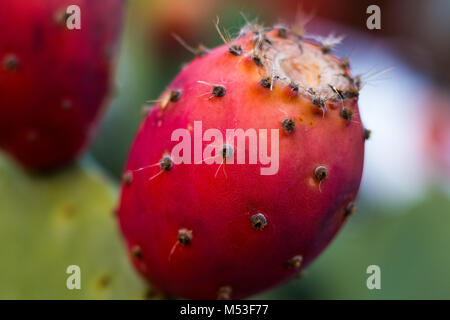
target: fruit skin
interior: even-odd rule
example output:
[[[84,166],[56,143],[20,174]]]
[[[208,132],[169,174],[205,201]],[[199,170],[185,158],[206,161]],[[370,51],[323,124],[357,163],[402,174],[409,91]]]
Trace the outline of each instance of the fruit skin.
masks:
[[[303,269],[325,248],[352,212],[362,175],[364,152],[364,137],[356,97],[341,100],[334,97],[327,102],[327,112],[322,112],[312,101],[312,97],[295,95],[289,85],[274,80],[273,91],[260,85],[267,71],[257,65],[249,52],[254,47],[253,32],[234,41],[242,45],[244,53],[240,56],[232,55],[226,45],[217,48],[187,65],[169,86],[159,102],[140,126],[126,165],[119,208],[119,221],[132,261],[137,269],[153,286],[167,294],[192,299],[243,298],[264,290],[290,278]],[[170,170],[161,170],[158,166],[160,160],[179,142],[170,140],[172,132],[179,128],[190,128],[194,121],[202,120],[203,132],[209,128],[217,128],[225,135],[225,129],[241,128],[245,130],[252,128],[280,129],[280,156],[278,173],[274,175],[260,175],[260,165],[224,165],[226,173],[218,169],[219,164],[174,164]],[[338,64],[338,60],[330,55],[323,55],[317,45],[301,42],[304,52],[312,50],[320,58]],[[198,81],[224,85],[226,92],[222,97],[210,97],[211,89]],[[295,120],[295,129],[284,133],[282,123],[287,117]],[[182,90],[182,96],[175,102],[167,102],[167,97],[171,90]],[[326,167],[326,178],[319,182],[315,175],[319,166]],[[352,121],[346,120],[341,115],[343,106],[353,111]],[[255,226],[253,215],[262,213],[267,220]],[[308,64],[300,65],[287,69],[307,73]],[[265,35],[273,42],[277,38],[275,30]],[[130,254],[137,248],[139,256]],[[305,77],[313,82],[317,77]],[[349,74],[347,69],[338,72]],[[348,89],[356,89],[348,84]]]
[[[2,33],[0,41],[0,146],[26,167],[35,170],[47,170],[63,165],[75,159],[83,150],[91,139],[107,101],[121,26],[123,0],[104,0],[100,1],[78,0],[8,0],[0,2],[0,26]],[[81,12],[81,30],[67,30],[64,20],[64,13],[69,5],[79,5]]]

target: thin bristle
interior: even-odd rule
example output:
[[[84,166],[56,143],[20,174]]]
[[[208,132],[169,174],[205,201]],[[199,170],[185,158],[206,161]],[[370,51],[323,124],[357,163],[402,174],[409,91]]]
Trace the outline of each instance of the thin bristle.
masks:
[[[180,36],[174,33],[172,33],[172,35],[175,39],[176,40],[180,43],[180,45],[184,47],[185,49],[194,54],[196,54],[196,50],[185,42]]]
[[[294,23],[291,28],[291,32],[295,35],[300,38],[303,37],[306,32],[306,26],[313,17],[313,13],[306,14],[301,5],[298,5],[295,19]]]
[[[218,33],[222,40],[223,40],[224,44],[228,45],[229,43],[226,39],[222,33],[222,31],[220,29],[219,24],[220,20],[219,16],[216,16],[216,21],[213,21],[213,23]]]

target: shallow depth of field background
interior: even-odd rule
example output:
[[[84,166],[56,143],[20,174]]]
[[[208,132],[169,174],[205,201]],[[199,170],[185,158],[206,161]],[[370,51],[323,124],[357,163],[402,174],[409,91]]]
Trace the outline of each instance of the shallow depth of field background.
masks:
[[[239,12],[243,12],[252,22],[256,18],[267,25],[293,21],[299,6],[315,16],[307,26],[308,33],[325,36],[332,32],[346,35],[346,39],[335,49],[339,57],[350,56],[353,74],[362,74],[367,83],[361,91],[359,107],[365,126],[373,131],[366,145],[365,169],[357,212],[322,255],[310,266],[304,276],[254,298],[290,299],[450,299],[450,41],[450,2],[445,0],[422,1],[376,1],[324,0],[320,1],[270,0],[221,1],[217,0],[130,0],[128,8],[117,70],[115,96],[88,154],[78,164],[59,172],[41,177],[29,176],[0,156],[0,205],[20,193],[21,208],[15,204],[14,210],[34,211],[59,210],[70,217],[71,204],[79,210],[94,211],[112,211],[117,197],[117,187],[128,150],[142,117],[141,111],[147,100],[156,99],[171,80],[193,56],[170,36],[174,31],[194,47],[200,42],[211,48],[222,43],[213,25],[216,15],[220,16],[221,25],[235,35],[244,22]],[[9,294],[0,288],[0,298],[142,298],[145,287],[130,268],[115,227],[93,228],[92,224],[103,223],[103,218],[87,220],[79,227],[55,235],[62,243],[71,243],[67,249],[55,248],[45,250],[46,242],[31,243],[41,236],[36,228],[43,223],[36,215],[30,232],[10,222],[8,230],[0,225],[0,237],[5,254],[0,254],[0,284],[8,282]],[[83,295],[65,290],[65,269],[56,269],[61,260],[77,262],[88,268],[87,288],[96,294]],[[381,9],[381,30],[367,30],[366,25],[366,7],[377,3]],[[377,264],[381,269],[381,290],[368,290],[366,286],[366,267]],[[53,267],[63,283],[52,282],[44,276]],[[96,243],[108,242],[108,236],[112,239],[107,251],[99,248],[95,254]],[[69,206],[58,207],[60,198],[68,200]],[[57,225],[65,222],[50,217],[50,223]],[[14,246],[30,250],[17,254]],[[110,268],[112,263],[115,269],[102,274],[102,268]],[[41,256],[30,258],[33,252],[44,252]],[[107,185],[100,193],[98,183]],[[60,287],[57,295],[51,285]],[[89,194],[92,199],[84,199],[82,194]],[[77,248],[84,245],[90,253]],[[58,204],[46,206],[45,201]],[[376,73],[392,67],[388,72]],[[68,199],[63,192],[71,193]]]

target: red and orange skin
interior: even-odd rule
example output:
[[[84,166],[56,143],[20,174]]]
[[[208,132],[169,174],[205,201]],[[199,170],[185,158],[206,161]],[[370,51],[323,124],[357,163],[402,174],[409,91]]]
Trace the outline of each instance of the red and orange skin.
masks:
[[[107,97],[111,88],[111,81],[121,26],[123,6],[123,0],[104,0],[100,1],[80,0],[5,0],[0,2],[0,95],[0,146],[26,167],[33,170],[49,170],[66,164],[74,160],[85,148],[92,137],[98,122],[107,104]],[[66,8],[71,5],[78,5],[81,10],[81,30],[69,30],[66,26]]]
[[[286,281],[306,268],[330,242],[353,211],[362,175],[364,152],[364,132],[358,110],[357,95],[343,100],[334,96],[328,100],[326,112],[319,110],[308,95],[293,93],[288,85],[274,79],[272,90],[261,86],[261,79],[267,74],[265,68],[257,65],[248,52],[254,48],[254,32],[250,32],[231,43],[241,45],[244,52],[240,55],[230,54],[228,45],[223,45],[194,60],[181,71],[140,126],[126,165],[119,206],[120,225],[134,265],[153,287],[166,294],[191,299],[244,298]],[[209,128],[219,128],[225,137],[225,130],[231,128],[280,129],[279,170],[276,175],[260,175],[260,165],[226,163],[218,170],[219,164],[178,164],[166,172],[156,165],[178,142],[171,141],[171,133],[177,128],[192,128],[194,121],[202,120],[203,132]],[[222,85],[227,89],[223,97],[210,97],[210,88],[199,81]],[[250,217],[262,212],[268,223],[262,230],[254,229]],[[295,128],[291,133],[283,129],[281,122],[287,118],[295,120]],[[326,166],[327,178],[320,182],[315,176],[317,166]],[[174,103],[165,98],[170,90],[181,90],[181,97]],[[318,46],[303,41],[303,50],[314,50],[320,60],[322,54]],[[297,72],[314,72],[314,64],[299,64]],[[190,242],[184,245],[177,238],[182,230],[189,232]],[[353,117],[350,121],[342,117],[341,112],[344,107],[353,110]],[[273,41],[277,41],[277,30],[264,35]],[[338,59],[327,53],[328,59],[339,65]],[[358,92],[350,80],[347,90]],[[346,64],[341,71],[351,78]],[[300,255],[302,261],[294,262]]]

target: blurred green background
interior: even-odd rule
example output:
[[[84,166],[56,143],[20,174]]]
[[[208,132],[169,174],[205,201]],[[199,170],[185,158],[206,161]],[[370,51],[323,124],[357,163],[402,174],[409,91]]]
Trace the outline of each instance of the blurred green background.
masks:
[[[212,24],[218,14],[222,25],[235,36],[244,23],[240,11],[252,20],[256,18],[268,25],[282,21],[292,22],[299,7],[315,16],[308,31],[322,35],[332,32],[346,34],[347,38],[336,51],[338,56],[351,56],[353,71],[367,76],[367,83],[361,92],[360,107],[362,118],[373,133],[366,147],[367,158],[357,214],[349,222],[334,241],[301,278],[254,297],[268,299],[450,299],[450,126],[449,73],[450,3],[446,1],[416,1],[414,5],[407,1],[342,1],[248,0],[244,1],[184,0],[130,0],[128,4],[112,104],[87,155],[77,164],[58,172],[41,176],[25,172],[4,155],[0,155],[0,239],[3,243],[0,253],[0,298],[131,299],[149,297],[146,287],[129,265],[115,222],[114,211],[117,200],[117,187],[129,148],[142,117],[142,109],[148,99],[156,99],[184,64],[194,57],[173,39],[171,33],[176,33],[194,47],[200,42],[211,48],[222,43]],[[65,289],[65,268],[71,264],[79,264],[86,272],[83,291]],[[368,4],[378,4],[382,11],[382,30],[368,30],[366,26]],[[378,265],[381,269],[381,290],[369,290],[366,285],[368,265]],[[369,78],[371,72],[393,66],[395,70],[382,77]]]

